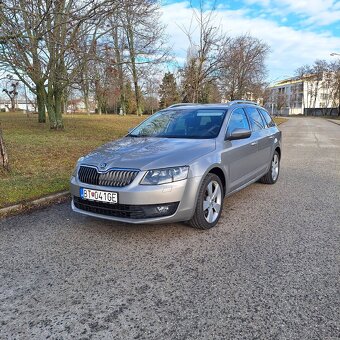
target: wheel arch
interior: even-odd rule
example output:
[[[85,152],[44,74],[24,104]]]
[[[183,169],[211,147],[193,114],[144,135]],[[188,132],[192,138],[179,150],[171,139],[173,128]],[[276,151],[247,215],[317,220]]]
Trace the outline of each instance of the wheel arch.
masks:
[[[217,175],[220,179],[222,183],[223,189],[223,196],[225,196],[226,192],[226,180],[225,175],[223,171],[220,167],[215,166],[206,173],[210,173]],[[205,176],[208,174],[205,174],[204,178]]]
[[[279,156],[279,160],[281,160],[281,148],[278,146],[277,146],[274,151],[276,151],[277,152]]]
[[[195,204],[195,208],[191,217],[189,221],[189,224],[194,227],[200,229],[209,229],[217,223],[222,211],[223,207],[223,200],[225,196],[226,184],[226,176],[223,170],[219,166],[215,164],[210,167],[205,171],[204,175],[202,175],[201,179],[196,195]],[[218,216],[215,221],[211,222],[212,224],[207,227],[207,226],[202,225],[201,217],[198,217],[201,212],[202,205],[197,212],[197,205],[199,202],[199,198],[202,193],[205,194],[202,190],[204,182],[207,178],[207,176],[212,176],[213,175],[217,176],[220,180],[222,185],[222,203],[219,211]],[[209,182],[212,178],[210,177]]]

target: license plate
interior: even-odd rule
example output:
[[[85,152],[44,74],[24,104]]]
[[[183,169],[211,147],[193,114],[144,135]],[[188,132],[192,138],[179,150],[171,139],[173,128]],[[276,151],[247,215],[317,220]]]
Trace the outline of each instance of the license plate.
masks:
[[[84,188],[80,188],[80,197],[83,199],[102,202],[115,204],[118,203],[118,194],[114,192],[103,191],[88,189]]]

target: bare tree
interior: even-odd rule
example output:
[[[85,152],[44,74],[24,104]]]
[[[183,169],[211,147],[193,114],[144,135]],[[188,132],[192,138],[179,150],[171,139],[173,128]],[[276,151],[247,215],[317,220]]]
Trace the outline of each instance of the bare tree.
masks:
[[[317,98],[318,98],[320,91],[323,87],[323,81],[324,75],[328,70],[328,65],[326,61],[322,60],[315,60],[313,67],[312,65],[313,85],[313,93],[312,91],[313,102],[312,106],[315,112]]]
[[[37,95],[38,108],[40,122],[45,120],[45,110],[47,106],[51,130],[63,128],[62,117],[62,104],[65,99],[65,91],[79,75],[83,69],[83,65],[87,62],[96,41],[106,33],[101,30],[101,23],[118,6],[118,0],[79,1],[73,0],[62,0],[58,1],[46,0],[4,0],[0,17],[2,23],[0,34],[3,38],[0,53],[5,65]],[[84,53],[80,58],[79,42],[86,37],[87,44]],[[36,86],[33,87],[27,82],[26,74]]]
[[[6,150],[1,127],[1,123],[0,126],[0,163],[1,167],[7,171],[9,171],[10,170],[9,163],[8,155]]]
[[[112,17],[109,19],[112,29],[111,33],[113,41],[116,65],[118,77],[117,81],[118,81],[120,93],[120,111],[124,116],[126,113],[126,100],[125,85],[125,74],[123,66],[124,64],[124,51],[125,47],[124,30],[119,25],[119,15],[118,11],[115,13],[113,13]]]
[[[322,93],[320,93],[320,99],[322,100],[321,104],[322,110],[322,114],[327,116],[328,112],[331,112],[331,108],[329,111],[329,107],[332,102],[332,98],[333,84],[334,74],[331,72],[330,65],[327,64],[327,68],[323,74],[323,76],[321,84]]]
[[[263,86],[265,77],[267,73],[265,65],[265,59],[269,51],[269,46],[258,39],[247,35],[243,35],[229,40],[224,48],[223,61],[222,82],[226,90],[225,94],[229,100],[242,99],[246,99],[248,95],[258,91],[258,88]]]
[[[310,103],[312,99],[313,87],[313,83],[309,82],[308,83],[308,79],[311,75],[312,71],[311,72],[311,68],[308,64],[298,68],[295,73],[296,73],[297,78],[302,80],[304,81],[304,85],[303,92],[306,92],[306,95],[303,94],[303,107],[305,108],[310,107]]]
[[[282,113],[282,109],[287,106],[287,95],[283,92],[279,92],[279,90],[276,94],[276,101],[275,99],[277,109],[280,113],[281,115]]]
[[[221,67],[221,63],[223,54],[223,46],[230,40],[221,31],[219,25],[216,25],[216,20],[215,5],[208,11],[204,11],[204,1],[200,0],[200,5],[198,10],[193,7],[193,15],[189,27],[182,27],[183,31],[186,35],[189,41],[189,46],[186,64],[182,70],[182,80],[183,101],[192,102],[197,102],[201,101],[204,94],[204,89],[208,83],[218,78],[218,73]],[[195,37],[198,33],[198,38],[196,42]]]
[[[149,69],[153,65],[161,63],[167,60],[169,54],[169,50],[165,42],[164,30],[165,26],[161,25],[159,19],[160,15],[158,2],[145,0],[124,0],[119,12],[120,22],[124,33],[122,36],[125,42],[127,53],[127,61],[126,65],[131,76],[134,89],[137,111],[137,115],[142,115],[140,75],[146,64]]]
[[[82,41],[79,47],[81,56],[85,54],[88,59],[85,64],[82,57],[77,59],[82,65],[82,72],[76,80],[84,96],[85,106],[91,91],[98,103],[103,101],[105,96],[106,105],[113,106],[113,111],[119,110],[125,113],[134,106],[137,114],[141,114],[143,110],[142,105],[143,99],[142,92],[146,90],[147,80],[155,67],[167,60],[169,51],[164,41],[164,27],[159,24],[159,8],[157,2],[148,0],[120,0],[120,7],[115,8],[101,24],[100,31],[105,33],[96,42],[91,53],[85,53],[88,43]],[[128,93],[128,82],[132,83],[136,105],[126,102],[131,99]],[[110,81],[103,75],[109,71],[111,75]],[[98,108],[98,112],[105,108],[100,104]],[[112,108],[108,107],[109,112]]]
[[[338,109],[338,116],[340,116],[340,59],[337,60],[337,61],[330,63],[330,71],[332,75],[331,86],[331,97],[332,105]]]
[[[89,0],[82,2],[78,2],[74,0],[61,0],[57,2],[53,2],[51,13],[47,21],[48,37],[46,40],[46,44],[49,56],[49,71],[48,79],[47,104],[50,120],[52,124],[51,128],[63,128],[62,117],[62,104],[64,92],[67,88],[78,76],[86,64],[98,41],[107,31],[102,29],[101,24],[106,18],[116,7],[116,2],[108,1],[104,1],[94,2]],[[87,46],[87,50],[79,49],[79,41],[83,41],[86,36]],[[79,62],[79,56],[82,56],[82,62]],[[85,51],[85,55],[80,53]]]
[[[0,58],[2,61],[2,67],[8,69],[19,78],[31,91],[37,95],[37,101],[39,116],[39,122],[45,122],[45,95],[44,84],[47,79],[47,57],[44,45],[42,42],[45,31],[43,23],[46,14],[49,8],[49,4],[45,1],[35,1],[25,2],[17,0],[4,0],[2,3],[2,10],[0,13],[0,19],[2,23],[0,29],[1,41]],[[27,81],[26,75],[31,79],[34,85]]]
[[[16,102],[18,95],[18,91],[19,83],[18,81],[14,79],[13,75],[8,74],[6,77],[5,87],[2,90],[8,97],[10,99],[11,105],[10,111],[14,112],[16,109]]]
[[[270,84],[269,83],[265,83],[263,87],[261,87],[261,94],[262,95],[258,96],[262,98],[262,105],[268,107],[269,104],[273,105],[274,104],[272,99],[272,94],[273,90],[270,88]]]

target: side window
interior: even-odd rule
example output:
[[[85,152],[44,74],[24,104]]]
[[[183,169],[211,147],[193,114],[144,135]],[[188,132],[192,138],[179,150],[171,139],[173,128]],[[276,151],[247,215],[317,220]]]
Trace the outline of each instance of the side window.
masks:
[[[250,120],[252,126],[252,130],[254,131],[258,131],[265,128],[265,124],[260,114],[256,108],[254,107],[246,107],[246,111]]]
[[[259,109],[260,113],[261,111],[262,116],[264,119],[268,127],[272,127],[276,125],[275,124],[268,112],[262,109]]]
[[[235,129],[239,128],[248,129],[249,131],[250,128],[248,120],[244,111],[242,108],[236,108],[232,113],[229,122],[227,130],[227,135],[228,135]]]

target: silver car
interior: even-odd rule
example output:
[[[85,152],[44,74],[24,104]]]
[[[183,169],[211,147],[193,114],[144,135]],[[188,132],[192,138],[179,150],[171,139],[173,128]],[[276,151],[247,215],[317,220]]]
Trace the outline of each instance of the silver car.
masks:
[[[103,145],[86,156],[79,158],[71,179],[72,209],[76,212],[88,215],[112,220],[133,223],[143,223],[187,221],[196,228],[208,229],[216,225],[220,217],[225,197],[259,180],[263,183],[274,184],[277,180],[279,175],[281,152],[281,133],[266,110],[252,102],[242,101],[234,101],[227,104],[212,104],[200,105],[177,104],[156,113],[144,121],[123,138]]]

